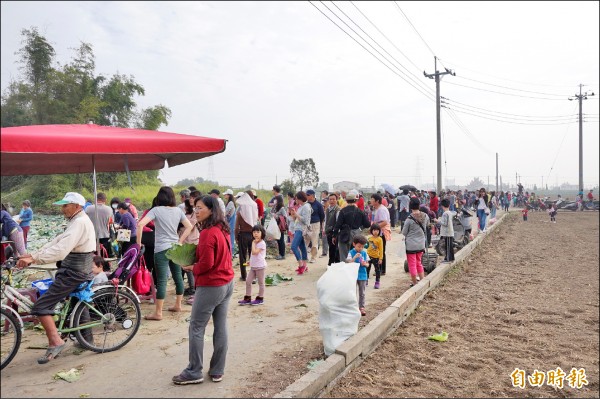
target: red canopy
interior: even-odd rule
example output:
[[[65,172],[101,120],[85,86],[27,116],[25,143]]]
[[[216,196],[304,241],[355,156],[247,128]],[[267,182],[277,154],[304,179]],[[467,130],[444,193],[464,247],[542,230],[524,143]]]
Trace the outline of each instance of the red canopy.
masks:
[[[155,131],[83,124],[85,125],[38,125],[4,128],[0,128],[1,168],[1,175],[36,175],[92,172],[94,163],[97,172],[114,172],[130,170],[154,170],[163,169],[167,160],[169,168],[226,151],[226,140],[213,138]]]

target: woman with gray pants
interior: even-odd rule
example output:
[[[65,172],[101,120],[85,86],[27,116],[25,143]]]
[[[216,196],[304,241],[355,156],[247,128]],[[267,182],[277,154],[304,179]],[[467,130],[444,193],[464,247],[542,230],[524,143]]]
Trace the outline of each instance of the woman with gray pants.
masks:
[[[227,315],[229,303],[233,292],[234,276],[232,261],[229,225],[226,221],[217,199],[211,196],[204,196],[195,200],[194,209],[200,229],[200,235],[196,253],[197,260],[194,265],[184,266],[185,270],[193,270],[195,283],[195,294],[192,307],[189,331],[189,364],[180,374],[172,378],[173,383],[177,385],[195,384],[204,382],[203,371],[203,361],[204,339],[206,327],[212,316],[214,326],[213,341],[213,352],[208,373],[213,382],[221,382],[223,377],[228,346]]]

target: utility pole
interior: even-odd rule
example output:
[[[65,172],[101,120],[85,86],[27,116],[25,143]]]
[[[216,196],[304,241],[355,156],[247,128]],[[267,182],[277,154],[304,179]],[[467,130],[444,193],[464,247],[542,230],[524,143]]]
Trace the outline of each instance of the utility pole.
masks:
[[[579,95],[575,94],[574,98],[568,98],[569,102],[577,98],[579,102],[579,191],[583,193],[583,151],[582,138],[583,134],[582,113],[582,101],[588,97],[586,96],[594,96],[594,92],[588,93],[582,93],[583,84],[579,84],[580,90]]]
[[[440,112],[441,108],[440,97],[440,86],[441,76],[448,74],[451,74],[452,76],[456,76],[455,71],[445,68],[446,71],[441,73],[437,69],[437,58],[438,57],[434,56],[435,74],[427,74],[424,70],[423,75],[431,79],[435,79],[436,87],[436,106],[437,128],[437,193],[440,193],[442,189],[442,177],[441,154],[441,127]]]
[[[496,193],[498,193],[498,187],[499,189],[498,184],[498,153],[496,153]]]

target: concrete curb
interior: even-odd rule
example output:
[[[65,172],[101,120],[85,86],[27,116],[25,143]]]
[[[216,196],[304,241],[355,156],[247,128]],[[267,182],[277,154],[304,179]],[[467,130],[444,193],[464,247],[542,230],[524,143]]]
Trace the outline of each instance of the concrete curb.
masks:
[[[380,343],[397,329],[412,313],[427,293],[441,283],[449,272],[467,258],[504,220],[508,213],[504,213],[494,225],[488,227],[486,235],[478,234],[475,239],[456,254],[454,262],[440,265],[419,283],[405,292],[387,308],[354,335],[337,347],[334,354],[330,355],[327,359],[301,377],[281,392],[272,397],[277,398],[294,398],[317,397],[325,393],[335,385],[337,379],[362,362]]]

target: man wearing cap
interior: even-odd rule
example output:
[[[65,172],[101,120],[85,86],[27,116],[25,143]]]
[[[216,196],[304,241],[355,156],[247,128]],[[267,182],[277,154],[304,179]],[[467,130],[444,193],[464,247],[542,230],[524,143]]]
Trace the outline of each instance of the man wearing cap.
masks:
[[[113,214],[112,208],[106,205],[107,196],[101,192],[97,193],[97,194],[97,200],[96,205],[91,205],[86,208],[85,212],[91,220],[94,226],[96,234],[100,243],[105,248],[106,253],[109,257],[113,257],[113,251],[110,242],[110,234],[109,227],[112,222]]]
[[[311,206],[312,210],[310,223],[311,229],[310,235],[304,237],[307,249],[312,243],[310,263],[315,263],[318,255],[319,239],[319,234],[322,230],[325,217],[323,206],[320,201],[316,201],[315,195],[315,191],[311,189],[306,191],[307,201]]]
[[[220,197],[220,191],[217,189],[212,189],[209,193],[212,197],[216,198],[223,214],[224,216],[226,212],[226,208],[225,205],[223,201]]]
[[[347,258],[353,237],[361,232],[361,228],[366,228],[370,227],[370,222],[366,214],[356,206],[356,201],[358,197],[358,192],[355,190],[351,190],[346,196],[347,205],[339,211],[335,226],[333,232],[333,242],[337,244],[340,257],[338,258],[341,260]]]
[[[60,234],[36,252],[22,256],[18,260],[17,266],[21,268],[33,263],[40,265],[61,261],[53,283],[45,294],[34,303],[31,314],[38,316],[48,338],[48,348],[44,356],[38,359],[38,363],[43,364],[57,357],[66,345],[58,333],[53,317],[55,306],[78,287],[82,283],[92,279],[93,252],[96,248],[96,238],[93,223],[83,209],[86,200],[81,194],[73,192],[67,192],[63,199],[54,203],[56,205],[62,205],[61,211],[68,221],[64,232]],[[84,333],[92,333],[88,328]]]

